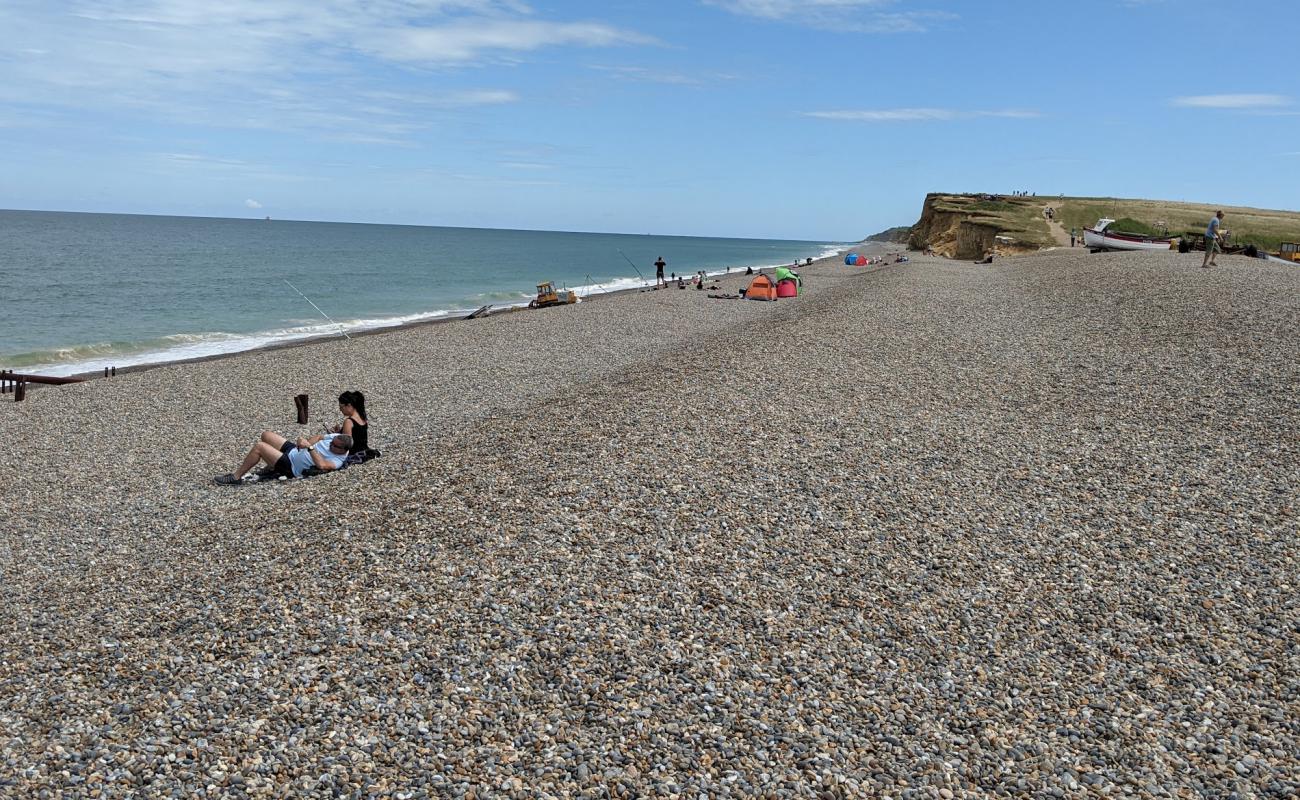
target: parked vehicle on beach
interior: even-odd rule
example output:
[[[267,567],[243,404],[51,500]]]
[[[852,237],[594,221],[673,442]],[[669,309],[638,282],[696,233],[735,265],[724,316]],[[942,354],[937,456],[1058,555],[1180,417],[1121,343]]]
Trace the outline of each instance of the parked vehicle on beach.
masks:
[[[1282,242],[1279,247],[1279,251],[1277,257],[1283,260],[1293,262],[1300,262],[1300,243]]]
[[[577,302],[578,298],[576,292],[566,289],[556,290],[551,282],[544,282],[537,285],[537,297],[529,303],[529,308],[541,308],[550,306],[570,304]]]
[[[1109,226],[1116,220],[1103,218],[1092,228],[1084,228],[1084,244],[1094,251],[1109,250],[1167,250],[1172,248],[1173,237],[1156,237],[1109,230]]]

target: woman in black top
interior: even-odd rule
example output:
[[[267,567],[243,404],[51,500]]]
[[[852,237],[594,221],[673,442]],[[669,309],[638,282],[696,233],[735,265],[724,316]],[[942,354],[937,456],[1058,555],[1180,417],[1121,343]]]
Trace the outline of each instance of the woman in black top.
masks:
[[[368,417],[366,412],[364,395],[359,391],[344,391],[338,399],[340,413],[344,416],[343,421],[331,430],[335,433],[341,433],[351,435],[354,444],[348,453],[362,452],[368,449]]]

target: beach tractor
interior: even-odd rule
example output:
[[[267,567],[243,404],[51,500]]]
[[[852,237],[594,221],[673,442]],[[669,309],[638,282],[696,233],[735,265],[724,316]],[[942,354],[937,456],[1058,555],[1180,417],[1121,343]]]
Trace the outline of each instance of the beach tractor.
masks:
[[[577,294],[571,290],[564,289],[556,291],[551,282],[544,282],[537,285],[537,296],[529,304],[529,308],[542,308],[550,306],[571,304],[577,302]]]
[[[1300,262],[1300,243],[1286,242],[1282,242],[1279,247],[1279,251],[1278,256],[1285,260],[1295,262]]]

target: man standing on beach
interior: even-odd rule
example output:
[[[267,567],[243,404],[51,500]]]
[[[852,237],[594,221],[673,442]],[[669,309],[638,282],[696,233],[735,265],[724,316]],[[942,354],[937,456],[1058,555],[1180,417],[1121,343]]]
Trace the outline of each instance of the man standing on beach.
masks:
[[[656,285],[666,285],[666,282],[664,278],[664,270],[666,266],[666,263],[660,255],[654,263],[656,270]]]
[[[1205,234],[1205,255],[1202,265],[1202,269],[1217,265],[1215,257],[1220,250],[1220,225],[1225,213],[1220,209],[1210,221]]]
[[[1072,248],[1076,246],[1076,237],[1077,229],[1072,226],[1070,233],[1070,245]]]

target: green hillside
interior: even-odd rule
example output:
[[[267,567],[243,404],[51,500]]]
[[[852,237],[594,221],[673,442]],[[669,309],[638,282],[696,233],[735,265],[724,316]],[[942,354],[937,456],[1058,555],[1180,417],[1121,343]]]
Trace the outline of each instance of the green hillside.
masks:
[[[1050,247],[1060,243],[1059,232],[1092,227],[1100,218],[1133,219],[1145,230],[1165,231],[1174,236],[1203,233],[1211,216],[1220,208],[1226,213],[1222,229],[1231,233],[1233,244],[1243,245],[1252,243],[1270,252],[1277,252],[1280,241],[1300,242],[1300,212],[1152,200],[1091,197],[1027,197],[965,194],[935,196],[933,202],[933,211],[959,213],[972,222],[996,228],[1000,235],[1014,239],[1021,248]],[[1043,214],[1045,207],[1051,207],[1060,226],[1055,233]]]
[[[1066,229],[1090,227],[1103,217],[1118,219],[1125,217],[1137,220],[1155,229],[1166,229],[1171,235],[1202,234],[1215,210],[1223,209],[1225,216],[1221,227],[1232,234],[1232,243],[1238,245],[1253,244],[1270,252],[1276,252],[1281,241],[1300,242],[1300,212],[1147,200],[1108,198],[1067,198],[1056,203],[1056,218]]]

